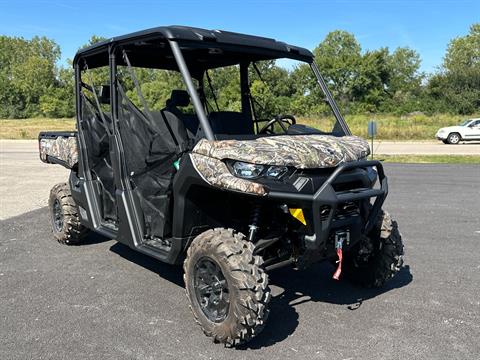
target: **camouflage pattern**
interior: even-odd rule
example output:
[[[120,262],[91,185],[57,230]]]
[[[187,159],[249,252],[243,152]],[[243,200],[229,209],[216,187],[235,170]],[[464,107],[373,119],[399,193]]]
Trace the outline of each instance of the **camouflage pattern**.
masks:
[[[77,141],[76,137],[62,137],[60,136],[54,139],[40,139],[40,156],[41,160],[45,162],[49,162],[47,156],[56,158],[61,160],[67,164],[71,168],[78,162],[78,158]]]
[[[195,168],[205,181],[211,185],[225,189],[238,191],[258,195],[265,195],[266,193],[265,188],[260,184],[244,179],[236,177],[231,173],[223,161],[196,153],[191,153],[190,156],[192,162]]]
[[[233,140],[211,141],[203,139],[194,147],[193,152],[199,154],[221,160],[230,159],[251,163],[266,165],[290,166],[300,169],[337,167],[341,163],[359,160],[369,155],[370,151],[369,145],[364,139],[354,136],[337,137],[326,135],[281,135],[283,136],[264,137],[253,140]]]
[[[222,160],[228,159],[264,165],[290,166],[300,169],[334,167],[344,162],[354,161],[364,158],[369,155],[370,149],[367,141],[355,136],[338,137],[323,135],[301,135],[287,136],[264,137],[253,140],[232,140],[210,141],[203,139],[197,143],[190,156],[193,164],[201,176],[210,184],[221,188],[239,191],[259,195],[265,195],[266,191],[261,184],[234,176]]]

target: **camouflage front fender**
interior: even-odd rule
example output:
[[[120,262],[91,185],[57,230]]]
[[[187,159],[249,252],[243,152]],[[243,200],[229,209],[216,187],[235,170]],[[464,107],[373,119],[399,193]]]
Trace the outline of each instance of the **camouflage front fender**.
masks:
[[[262,185],[252,181],[235,177],[227,167],[223,160],[228,159],[264,165],[273,165],[294,167],[299,169],[320,168],[330,168],[335,167],[342,163],[360,160],[369,155],[370,149],[367,141],[355,136],[338,137],[323,135],[285,135],[281,136],[264,137],[253,140],[233,140],[211,141],[204,139],[200,140],[194,148],[190,156],[193,164],[197,171],[209,184],[223,188],[259,195],[263,195],[267,192]]]
[[[196,170],[205,181],[211,185],[228,190],[233,190],[258,195],[265,195],[266,193],[265,188],[260,184],[244,179],[236,177],[231,173],[224,162],[220,160],[195,153],[191,153],[190,157],[193,165]]]
[[[220,160],[229,159],[251,163],[266,165],[290,166],[300,169],[324,168],[335,167],[340,164],[365,158],[370,152],[369,144],[363,139],[355,136],[338,137],[326,135],[284,135],[280,136],[263,137],[253,140],[233,140],[211,141],[203,139],[194,147],[193,152]]]

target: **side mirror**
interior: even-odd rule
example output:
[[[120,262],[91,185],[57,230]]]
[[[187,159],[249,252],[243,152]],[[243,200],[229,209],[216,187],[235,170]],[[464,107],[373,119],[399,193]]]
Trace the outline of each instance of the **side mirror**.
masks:
[[[100,88],[100,93],[98,98],[100,103],[103,104],[110,104],[110,85],[102,85]]]

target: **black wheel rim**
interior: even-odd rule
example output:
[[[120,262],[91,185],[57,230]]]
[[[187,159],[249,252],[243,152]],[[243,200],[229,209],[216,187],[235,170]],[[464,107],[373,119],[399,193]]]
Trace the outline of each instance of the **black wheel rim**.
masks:
[[[53,226],[56,232],[61,232],[63,228],[64,218],[62,209],[60,203],[58,199],[56,199],[53,204],[53,210],[52,208],[53,214]]]
[[[218,264],[211,259],[203,256],[195,265],[194,270],[194,285],[196,296],[196,298],[201,309],[205,315],[210,321],[218,323],[226,319],[229,309],[229,293],[228,284]]]

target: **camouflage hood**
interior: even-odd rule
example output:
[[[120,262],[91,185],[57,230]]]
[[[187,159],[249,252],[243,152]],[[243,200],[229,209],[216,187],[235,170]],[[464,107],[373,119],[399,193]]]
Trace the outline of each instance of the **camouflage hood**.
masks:
[[[228,159],[265,165],[271,165],[290,166],[301,169],[334,167],[344,162],[356,161],[369,155],[370,149],[367,141],[355,136],[338,137],[326,135],[282,135],[280,136],[264,137],[253,140],[232,140],[210,141],[203,139],[193,148],[193,153],[220,160]]]

